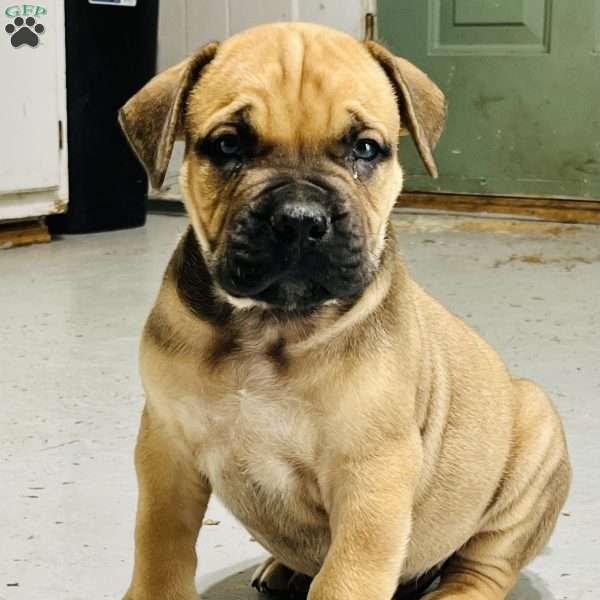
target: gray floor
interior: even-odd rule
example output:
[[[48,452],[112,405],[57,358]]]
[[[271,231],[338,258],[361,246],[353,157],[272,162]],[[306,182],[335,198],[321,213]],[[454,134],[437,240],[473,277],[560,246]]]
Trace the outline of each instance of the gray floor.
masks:
[[[143,396],[135,365],[138,337],[169,254],[186,224],[185,218],[153,216],[144,229],[67,238],[50,244],[0,252],[0,533],[0,600],[74,600],[119,599],[130,574],[135,488],[131,455]],[[600,593],[600,308],[600,229],[592,227],[506,226],[506,232],[487,231],[490,222],[401,216],[398,222],[401,250],[415,277],[450,308],[478,329],[501,352],[512,369],[541,383],[552,396],[564,419],[576,473],[572,494],[549,547],[524,573],[511,599],[596,600]],[[214,521],[201,532],[198,583],[206,599],[238,600],[256,597],[247,587],[248,571],[265,553],[215,501],[207,516]]]

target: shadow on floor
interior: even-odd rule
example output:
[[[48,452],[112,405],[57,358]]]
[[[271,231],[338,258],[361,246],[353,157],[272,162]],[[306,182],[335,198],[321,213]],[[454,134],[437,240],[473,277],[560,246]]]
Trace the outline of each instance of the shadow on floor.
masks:
[[[250,582],[253,573],[259,563],[247,569],[248,563],[243,563],[238,566],[243,570],[227,571],[232,574],[224,574],[222,578],[207,587],[207,589],[199,595],[201,600],[265,600],[266,596],[259,593],[251,587]]]
[[[247,563],[239,566],[245,570],[237,570],[232,574],[226,575],[220,580],[209,586],[200,596],[201,600],[267,600],[267,595],[257,593],[250,585],[250,579],[257,565],[247,569]],[[521,575],[517,584],[507,600],[556,600],[555,596],[551,594],[541,579],[533,572],[525,570]],[[284,600],[282,596],[278,596],[279,600]]]
[[[544,581],[537,575],[531,571],[525,569],[521,574],[517,584],[510,595],[507,600],[556,600],[556,597],[548,590]]]

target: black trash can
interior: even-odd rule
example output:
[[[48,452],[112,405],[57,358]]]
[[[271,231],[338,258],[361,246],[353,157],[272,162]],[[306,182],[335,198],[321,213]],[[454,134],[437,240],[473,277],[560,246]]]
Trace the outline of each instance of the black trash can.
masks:
[[[131,150],[119,126],[117,119],[118,109],[155,74],[156,66],[158,22],[158,0],[120,0],[97,2],[67,0],[65,4],[66,34],[69,182],[69,206],[67,214],[50,218],[51,231],[59,233],[81,233],[140,226],[145,223],[148,184],[146,174]]]

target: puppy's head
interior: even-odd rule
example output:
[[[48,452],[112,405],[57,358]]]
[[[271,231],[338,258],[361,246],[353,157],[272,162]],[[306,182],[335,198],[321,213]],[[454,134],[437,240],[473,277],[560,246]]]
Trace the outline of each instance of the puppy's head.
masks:
[[[162,184],[175,138],[185,139],[186,149],[181,178],[186,206],[213,280],[235,306],[260,304],[286,310],[308,310],[332,300],[358,297],[376,274],[385,240],[388,217],[402,186],[402,172],[398,159],[398,136],[409,131],[431,175],[437,175],[432,153],[443,126],[445,107],[443,94],[419,69],[373,42],[363,44],[340,32],[307,24],[273,24],[246,31],[221,44],[208,44],[187,60],[156,76],[122,108],[119,120],[156,188]]]

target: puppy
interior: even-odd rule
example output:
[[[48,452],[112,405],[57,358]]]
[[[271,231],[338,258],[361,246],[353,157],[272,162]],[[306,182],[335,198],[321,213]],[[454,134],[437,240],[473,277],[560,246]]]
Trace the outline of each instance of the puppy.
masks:
[[[534,383],[512,376],[496,353],[470,328],[435,302],[411,279],[397,256],[389,216],[403,184],[396,140],[409,132],[430,174],[437,175],[432,152],[446,119],[444,95],[419,69],[373,42],[361,43],[344,34],[318,26],[296,23],[261,26],[205,48],[154,78],[120,110],[120,123],[155,187],[161,186],[176,137],[187,145],[180,179],[191,224],[171,259],[141,342],[141,370],[147,396],[135,456],[139,486],[134,573],[126,600],[194,600],[197,536],[212,492],[273,556],[255,573],[254,584],[261,590],[284,590],[302,575],[311,579],[308,600],[389,600],[398,591],[398,597],[417,597],[439,573],[441,582],[426,600],[504,600],[521,570],[547,543],[569,488],[570,470],[561,423],[548,398]]]

